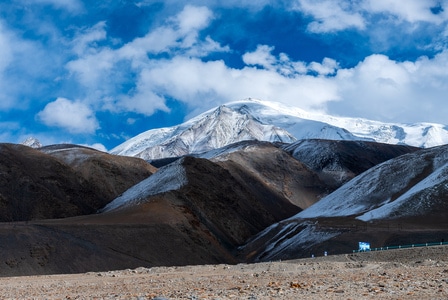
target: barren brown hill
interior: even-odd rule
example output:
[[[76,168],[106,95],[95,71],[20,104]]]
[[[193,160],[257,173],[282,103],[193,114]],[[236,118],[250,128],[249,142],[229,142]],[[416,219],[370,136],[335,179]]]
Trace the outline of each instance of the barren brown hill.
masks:
[[[53,151],[54,157],[42,151],[25,146],[10,144],[0,144],[0,221],[16,221],[37,219],[60,218],[94,213],[132,185],[151,175],[154,168],[142,160],[134,158],[116,157],[92,149],[75,147],[70,149],[59,146],[57,154]]]
[[[271,143],[254,141],[246,141],[231,145],[236,151],[226,151],[221,155],[216,156],[210,159],[228,170],[240,183],[244,185],[258,198],[263,199],[267,195],[288,201],[302,209],[306,208],[318,201],[319,199],[334,189],[332,187],[321,181],[317,173],[282,149]]]
[[[109,199],[112,200],[129,188],[156,172],[158,169],[140,158],[113,155],[93,149],[76,145],[67,145],[55,145],[42,147],[38,150],[57,158],[71,167],[80,175],[95,186],[97,193],[103,195]]]
[[[20,275],[80,272],[106,270],[123,268],[212,263],[237,263],[234,254],[237,247],[250,237],[272,224],[297,213],[300,209],[287,201],[270,194],[261,199],[255,196],[225,169],[216,164],[205,159],[184,157],[174,169],[181,167],[185,170],[187,182],[180,188],[144,197],[138,196],[135,203],[99,214],[54,220],[46,220],[13,224],[3,224],[0,233],[0,240],[5,242],[0,254],[7,267],[0,269],[3,275]],[[151,190],[151,177],[145,181]],[[274,204],[281,201],[282,205]]]

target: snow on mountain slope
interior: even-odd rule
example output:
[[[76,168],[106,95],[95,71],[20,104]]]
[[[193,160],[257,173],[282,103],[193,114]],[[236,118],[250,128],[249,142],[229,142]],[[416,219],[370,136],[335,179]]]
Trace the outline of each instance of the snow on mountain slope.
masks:
[[[345,216],[358,216],[358,219],[365,221],[382,218],[422,215],[432,209],[441,201],[440,197],[446,195],[448,191],[448,145],[418,151],[392,159],[374,167],[356,177],[331,194],[323,198],[317,203],[293,217],[294,218],[338,217]]]
[[[158,171],[146,179],[135,185],[126,191],[103,208],[100,212],[104,212],[127,206],[139,204],[140,200],[150,196],[178,189],[187,183],[187,179],[184,167],[182,165],[183,159],[180,159],[175,162],[159,169]]]
[[[444,194],[446,195],[448,191],[448,164],[446,164],[414,186],[408,191],[396,199],[395,201],[387,203],[377,208],[367,212],[356,218],[363,221],[368,221],[376,219],[383,219],[396,216],[411,216],[417,213],[423,213],[432,208],[432,201],[435,196],[440,196]]]
[[[298,140],[307,139],[351,140],[368,140],[373,141],[373,139],[368,137],[357,137],[345,129],[339,126],[335,126],[326,121],[325,116],[321,115],[308,113],[299,108],[286,106],[279,103],[259,100],[255,99],[247,99],[228,103],[227,106],[242,113],[248,114],[265,124],[272,124],[278,127],[286,130]]]
[[[303,139],[356,140],[373,141],[391,144],[404,144],[419,147],[431,147],[448,143],[448,125],[422,123],[412,124],[385,123],[357,118],[346,118],[306,112],[298,108],[283,105],[279,103],[249,99],[229,103],[210,110],[177,126],[150,130],[132,138],[111,150],[112,154],[140,157],[146,159],[156,159],[180,156],[188,154],[199,153],[215,149],[237,142],[245,140],[253,140],[289,143]]]
[[[178,126],[167,128],[150,130],[139,135],[131,139],[111,150],[112,154],[132,156],[137,156],[146,159],[150,159],[180,156],[188,154],[197,153],[215,149],[237,142],[245,140],[259,140],[275,142],[284,142],[289,143],[297,140],[285,130],[270,124],[264,124],[254,118],[250,115],[239,112],[225,106],[221,106],[216,109],[211,110]]]
[[[307,112],[299,108],[287,106],[279,103],[253,99],[245,100],[228,103],[227,106],[234,108],[246,105],[246,110],[253,115],[258,117],[260,121],[274,124],[279,127],[287,130],[298,139],[313,138],[313,136],[309,137],[303,131],[300,122],[296,123],[297,118],[308,121],[320,122],[324,124],[328,124],[337,128],[343,128],[345,133],[355,135],[357,140],[362,139],[391,144],[405,144],[413,146],[426,148],[441,145],[448,143],[448,126],[443,124],[423,123],[408,124],[394,123],[387,123],[359,118],[339,117],[323,114]],[[339,132],[334,135],[328,135],[328,139],[341,140],[351,140],[345,137],[343,133]]]

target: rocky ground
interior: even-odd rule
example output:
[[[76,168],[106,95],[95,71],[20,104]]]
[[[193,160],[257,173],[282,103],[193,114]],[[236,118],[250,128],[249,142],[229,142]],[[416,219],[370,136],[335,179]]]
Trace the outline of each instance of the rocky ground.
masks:
[[[296,260],[253,264],[142,268],[104,272],[93,272],[81,274],[0,278],[0,298],[5,299],[227,299],[372,299],[448,299],[448,245],[434,247],[392,250],[379,252],[359,253]]]

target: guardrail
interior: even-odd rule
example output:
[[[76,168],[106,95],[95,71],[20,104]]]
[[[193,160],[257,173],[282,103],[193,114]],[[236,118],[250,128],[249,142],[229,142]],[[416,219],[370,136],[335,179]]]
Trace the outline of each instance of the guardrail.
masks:
[[[448,242],[431,242],[433,243],[414,244],[408,245],[388,246],[376,248],[370,248],[370,250],[353,250],[353,253],[360,252],[379,251],[389,250],[396,249],[410,248],[419,247],[440,246],[438,245],[448,245]]]

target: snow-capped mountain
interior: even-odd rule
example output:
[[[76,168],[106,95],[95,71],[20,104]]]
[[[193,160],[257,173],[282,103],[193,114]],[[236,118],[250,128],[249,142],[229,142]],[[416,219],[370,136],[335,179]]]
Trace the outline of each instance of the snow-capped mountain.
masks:
[[[153,129],[132,138],[111,150],[112,154],[140,157],[146,159],[154,159],[179,156],[187,154],[200,153],[222,147],[237,142],[245,140],[253,140],[290,143],[302,139],[358,140],[373,141],[392,144],[404,144],[419,147],[430,147],[448,143],[448,129],[447,125],[425,123],[409,124],[387,123],[356,118],[345,118],[307,112],[299,108],[287,106],[279,103],[252,99],[247,99],[229,103],[210,110],[180,125],[167,128]]]
[[[446,144],[448,143],[448,126],[443,124],[425,123],[404,124],[398,123],[387,123],[359,118],[338,117],[324,114],[307,112],[299,108],[284,105],[279,103],[252,99],[233,102],[225,105],[234,109],[241,109],[252,115],[262,123],[273,124],[286,130],[299,140],[303,139],[316,138],[335,140],[367,140],[391,144],[404,144],[412,146],[426,148]],[[335,132],[331,130],[336,128],[342,130]],[[320,127],[318,122],[327,126]]]
[[[37,149],[42,147],[42,145],[38,139],[31,137],[30,137],[21,143],[21,144],[29,147]]]
[[[186,122],[180,125],[172,127],[150,130],[143,133],[125,142],[112,150],[111,153],[115,154],[140,157],[146,159],[150,159],[180,156],[193,153],[198,153],[219,148],[233,143],[245,140],[257,140],[289,143],[297,140],[285,130],[274,125],[263,123],[253,117],[252,115],[238,111],[226,106],[220,106]]]

